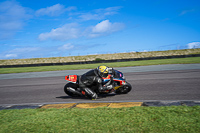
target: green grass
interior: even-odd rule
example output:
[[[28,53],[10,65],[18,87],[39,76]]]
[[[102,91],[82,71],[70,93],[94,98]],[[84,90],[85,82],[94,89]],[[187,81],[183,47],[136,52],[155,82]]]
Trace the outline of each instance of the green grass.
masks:
[[[200,57],[187,57],[189,58],[184,58],[166,59],[149,60],[139,61],[133,61],[123,62],[105,63],[88,64],[76,65],[67,65],[49,66],[31,67],[27,67],[9,68],[0,68],[0,74],[9,73],[17,73],[30,72],[34,72],[51,71],[68,70],[85,69],[93,69],[100,65],[106,65],[110,67],[121,67],[136,66],[140,66],[155,65],[172,64],[185,64],[200,63]]]
[[[142,107],[120,108],[116,109],[110,108],[83,109],[74,108],[72,109],[33,109],[11,110],[0,110],[0,133],[12,133],[35,132],[40,133],[53,132],[57,133],[58,132],[67,132],[72,133],[82,132],[89,133],[87,132],[97,133],[95,132],[104,133],[115,132],[119,133],[124,132],[131,132],[139,133],[137,132],[168,133],[182,133],[186,132],[191,133],[200,133],[200,106],[195,106],[191,107],[185,106],[172,106],[168,107]]]

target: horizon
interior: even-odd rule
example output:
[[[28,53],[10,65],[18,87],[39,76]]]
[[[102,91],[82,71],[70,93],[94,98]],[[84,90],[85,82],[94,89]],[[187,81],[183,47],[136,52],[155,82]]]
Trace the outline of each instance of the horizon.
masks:
[[[39,58],[41,57],[35,58],[28,58],[14,59],[0,59],[1,61],[6,60],[25,60],[40,59],[48,59],[52,58],[56,59],[61,58],[67,58],[76,57],[80,56],[80,57],[84,56],[88,57],[86,56],[94,56],[103,55],[107,55],[114,54],[112,55],[117,54],[125,54],[134,53],[132,54],[139,53],[146,53],[150,52],[148,53],[155,52],[162,52],[166,53],[164,52],[179,51],[191,50],[194,49],[192,50],[199,49],[200,49],[200,48],[194,48],[190,49],[185,49],[173,50],[169,50],[155,51],[142,51],[140,52],[136,51],[128,52],[114,53],[100,54],[95,54],[81,55],[68,56],[64,56],[50,57],[45,57]],[[176,56],[176,54],[174,55],[164,55],[167,56]],[[152,57],[158,57],[156,56],[149,56]],[[125,59],[129,59],[127,58],[122,58]],[[179,55],[183,55],[185,54],[181,54]],[[100,59],[102,58],[97,57]],[[187,55],[186,53],[185,55]],[[145,56],[144,58],[146,58]],[[104,60],[103,58],[102,60]]]
[[[179,0],[175,1],[171,0],[155,0],[151,1],[147,0],[138,1],[126,0],[114,0],[104,1],[106,0],[84,1],[77,0],[71,1],[61,0],[57,1],[51,0],[47,2],[40,0],[0,0],[0,43],[1,47],[0,52],[0,60],[13,59],[42,58],[56,57],[79,56],[102,54],[107,54],[137,52],[160,51],[200,48],[200,0],[194,0],[189,1],[185,0]]]

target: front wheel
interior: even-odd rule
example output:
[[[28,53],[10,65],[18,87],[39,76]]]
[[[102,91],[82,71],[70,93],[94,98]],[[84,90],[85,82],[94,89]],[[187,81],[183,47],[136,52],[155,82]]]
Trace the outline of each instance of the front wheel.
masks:
[[[127,81],[126,84],[116,90],[116,93],[119,94],[126,94],[131,91],[132,88],[131,83],[130,85]]]
[[[78,94],[76,94],[68,90],[67,88],[70,88],[68,87],[75,89],[75,90],[79,87],[75,84],[71,83],[67,83],[64,87],[64,92],[68,95],[74,97],[78,96]]]

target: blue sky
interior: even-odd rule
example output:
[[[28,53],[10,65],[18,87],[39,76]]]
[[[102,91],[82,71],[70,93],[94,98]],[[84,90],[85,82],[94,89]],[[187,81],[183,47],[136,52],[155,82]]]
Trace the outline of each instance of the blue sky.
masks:
[[[47,0],[7,0],[9,1],[0,0],[0,59],[11,59],[32,58],[70,56],[113,53],[129,52],[140,51],[138,52],[150,51],[181,49],[200,48],[200,0]]]

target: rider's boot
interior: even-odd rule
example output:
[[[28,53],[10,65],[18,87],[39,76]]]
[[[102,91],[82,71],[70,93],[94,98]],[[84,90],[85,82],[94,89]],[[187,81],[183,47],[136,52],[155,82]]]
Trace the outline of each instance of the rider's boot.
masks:
[[[84,89],[86,93],[92,100],[96,100],[98,98],[97,94],[90,89],[88,88],[84,88]]]

